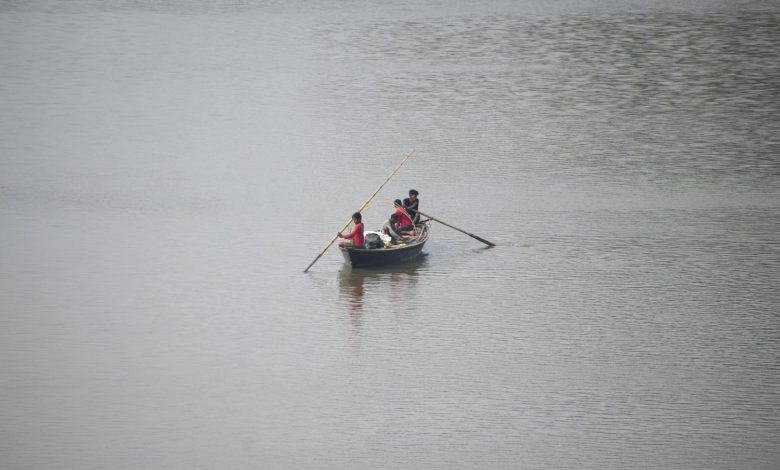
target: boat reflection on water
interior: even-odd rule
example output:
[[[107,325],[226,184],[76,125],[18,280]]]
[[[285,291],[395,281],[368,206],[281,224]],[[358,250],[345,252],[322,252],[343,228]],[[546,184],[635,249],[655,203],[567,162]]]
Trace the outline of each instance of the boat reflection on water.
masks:
[[[403,264],[383,267],[354,269],[347,265],[339,272],[339,280],[340,296],[347,307],[354,327],[359,328],[361,324],[363,311],[367,296],[372,309],[381,309],[400,304],[400,299],[408,298],[410,290],[417,284],[419,271],[427,264],[427,257],[424,253],[414,260]]]

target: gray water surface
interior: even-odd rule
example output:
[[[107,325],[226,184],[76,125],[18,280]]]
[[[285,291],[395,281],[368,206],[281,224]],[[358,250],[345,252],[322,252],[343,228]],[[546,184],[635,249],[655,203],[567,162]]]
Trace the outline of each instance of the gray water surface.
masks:
[[[776,2],[591,2],[168,2],[0,1],[0,468],[280,468],[780,469],[780,58],[780,10]],[[378,228],[410,187],[420,190],[422,210],[498,244],[491,249],[438,223],[418,262],[385,270],[351,270],[333,248],[305,275],[303,270],[411,148],[415,153],[364,212],[367,228]]]

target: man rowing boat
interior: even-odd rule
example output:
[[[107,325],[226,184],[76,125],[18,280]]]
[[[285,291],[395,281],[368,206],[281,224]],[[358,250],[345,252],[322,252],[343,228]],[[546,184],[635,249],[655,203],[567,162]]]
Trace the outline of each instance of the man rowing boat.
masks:
[[[408,214],[412,221],[415,225],[419,223],[420,219],[420,214],[418,214],[419,206],[418,191],[414,189],[409,189],[409,198],[405,198],[403,201],[404,206]]]
[[[353,229],[349,234],[343,236],[341,232],[337,233],[337,237],[348,239],[339,243],[340,247],[352,246],[358,248],[362,248],[364,243],[364,226],[362,222],[362,216],[360,212],[356,212],[352,215]]]

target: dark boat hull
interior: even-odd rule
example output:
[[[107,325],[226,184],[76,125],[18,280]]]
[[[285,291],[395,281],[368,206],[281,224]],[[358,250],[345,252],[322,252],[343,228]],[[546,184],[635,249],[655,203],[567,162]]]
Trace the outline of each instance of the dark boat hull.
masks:
[[[358,249],[349,247],[340,249],[346,261],[354,268],[381,266],[393,265],[407,262],[419,257],[426,242],[406,247],[391,249]]]
[[[424,233],[418,241],[411,242],[407,246],[377,249],[371,249],[347,247],[341,247],[340,249],[346,261],[354,268],[385,266],[405,263],[413,260],[421,255],[424,246],[428,238],[428,228],[426,225]]]

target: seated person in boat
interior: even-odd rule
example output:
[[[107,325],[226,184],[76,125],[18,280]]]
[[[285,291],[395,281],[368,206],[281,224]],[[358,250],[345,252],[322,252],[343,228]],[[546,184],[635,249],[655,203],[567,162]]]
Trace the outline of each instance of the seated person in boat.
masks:
[[[403,200],[403,204],[410,218],[415,225],[419,223],[420,219],[420,215],[417,211],[419,210],[419,206],[418,191],[414,189],[409,189],[409,197]]]
[[[362,216],[360,212],[357,212],[352,215],[353,229],[348,235],[344,235],[340,232],[336,235],[340,238],[344,238],[345,240],[339,243],[340,248],[350,246],[358,248],[362,248],[364,243],[364,226],[362,222]]]
[[[396,226],[398,222],[399,218],[397,214],[393,212],[390,216],[389,220],[385,222],[382,228],[382,232],[387,235],[391,238],[391,244],[396,244],[404,241],[402,237],[396,230]]]
[[[396,225],[396,231],[403,235],[414,235],[414,226],[411,220],[403,206],[403,202],[399,199],[394,200],[394,205],[396,209],[395,212],[399,219]]]

